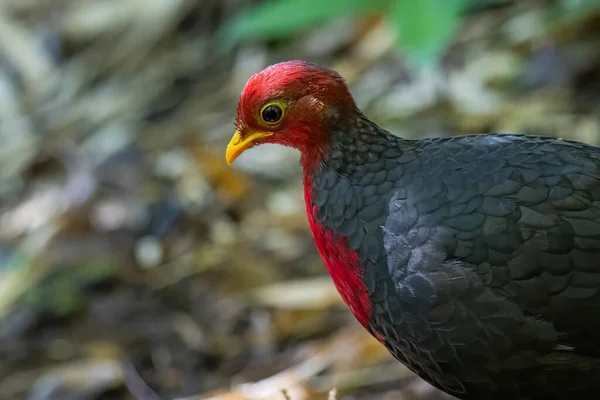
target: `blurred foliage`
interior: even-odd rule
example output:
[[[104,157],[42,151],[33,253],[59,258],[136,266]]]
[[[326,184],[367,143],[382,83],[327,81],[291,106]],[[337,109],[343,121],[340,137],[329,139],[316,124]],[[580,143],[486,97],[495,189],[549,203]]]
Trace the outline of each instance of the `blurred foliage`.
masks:
[[[420,1],[404,0],[267,0],[241,13],[225,25],[221,32],[221,39],[228,45],[255,39],[280,39],[292,36],[329,20],[346,16],[359,16],[371,13],[383,15],[389,25],[396,33],[396,42],[409,61],[420,66],[436,63],[455,37],[455,33],[465,21],[468,11],[475,12],[507,4],[509,0],[424,0]],[[579,1],[561,1],[549,9],[548,19],[553,22],[569,18],[581,17],[600,5],[600,0],[583,0]]]
[[[85,304],[85,288],[91,287],[100,282],[105,282],[115,275],[117,262],[109,256],[101,257],[89,261],[89,263],[82,265],[62,266],[57,272],[45,277],[35,290],[31,290],[25,293],[22,299],[22,305],[33,309],[41,314],[63,317],[82,310]]]
[[[391,1],[388,17],[391,25],[397,32],[399,44],[409,58],[420,63],[429,63],[437,60],[447,46],[454,38],[454,34],[462,19],[462,14],[469,0],[424,0],[420,1],[402,0]]]
[[[328,1],[318,0],[268,0],[239,15],[223,27],[221,34],[223,40],[230,44],[249,39],[264,38],[279,38],[289,36],[312,27],[316,24],[326,21],[332,18],[348,15],[355,15],[363,13],[380,11],[384,9],[388,0],[332,0]]]
[[[225,27],[222,33],[224,40],[230,44],[250,39],[263,38],[280,38],[289,36],[312,27],[327,20],[349,15],[356,16],[368,13],[376,13],[385,15],[389,24],[397,33],[398,44],[411,60],[420,64],[435,62],[452,39],[457,28],[463,20],[464,12],[468,9],[479,8],[501,3],[501,0],[424,0],[420,1],[402,0],[272,0],[266,1],[238,16]]]

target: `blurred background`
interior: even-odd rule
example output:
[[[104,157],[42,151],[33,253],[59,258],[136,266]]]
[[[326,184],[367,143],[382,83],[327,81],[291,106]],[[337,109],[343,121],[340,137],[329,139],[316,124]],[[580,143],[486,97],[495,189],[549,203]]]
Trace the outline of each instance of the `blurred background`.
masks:
[[[245,153],[231,168],[224,163],[224,148],[232,134],[236,102],[247,78],[272,63],[303,58],[337,70],[346,78],[358,104],[371,119],[394,133],[413,139],[462,133],[535,133],[600,144],[600,1],[392,0],[0,0],[0,399],[61,400],[135,399],[215,399],[219,400],[270,399],[444,399],[396,361],[355,322],[335,291],[312,242],[305,215],[298,155],[292,150],[264,145]]]

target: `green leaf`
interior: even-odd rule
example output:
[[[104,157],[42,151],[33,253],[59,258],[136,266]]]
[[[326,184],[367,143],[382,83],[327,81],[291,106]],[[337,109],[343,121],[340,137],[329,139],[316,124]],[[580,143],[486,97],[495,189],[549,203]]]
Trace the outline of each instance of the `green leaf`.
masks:
[[[284,38],[332,18],[385,9],[387,1],[383,0],[279,0],[275,1],[271,0],[261,4],[257,7],[243,13],[224,26],[220,33],[221,39],[224,43],[231,45],[248,39],[265,38]]]
[[[391,6],[389,15],[390,23],[397,31],[399,44],[408,57],[413,61],[422,64],[437,62],[442,53],[451,41],[462,19],[462,13],[468,2],[467,0],[395,0]]]

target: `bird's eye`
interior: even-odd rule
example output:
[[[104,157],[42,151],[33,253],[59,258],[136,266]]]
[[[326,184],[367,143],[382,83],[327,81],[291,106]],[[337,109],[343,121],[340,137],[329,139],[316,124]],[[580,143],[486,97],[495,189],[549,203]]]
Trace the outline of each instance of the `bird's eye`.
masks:
[[[266,122],[271,124],[276,123],[280,121],[283,115],[283,110],[279,105],[275,104],[270,104],[263,108],[261,115],[262,119]]]

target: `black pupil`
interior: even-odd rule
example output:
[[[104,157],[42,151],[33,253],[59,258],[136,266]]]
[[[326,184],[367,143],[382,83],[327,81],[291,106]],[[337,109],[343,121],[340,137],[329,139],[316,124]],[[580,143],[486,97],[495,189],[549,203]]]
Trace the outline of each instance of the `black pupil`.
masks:
[[[262,115],[263,119],[267,122],[275,122],[279,121],[282,115],[282,111],[280,107],[276,105],[269,105],[263,110]]]

